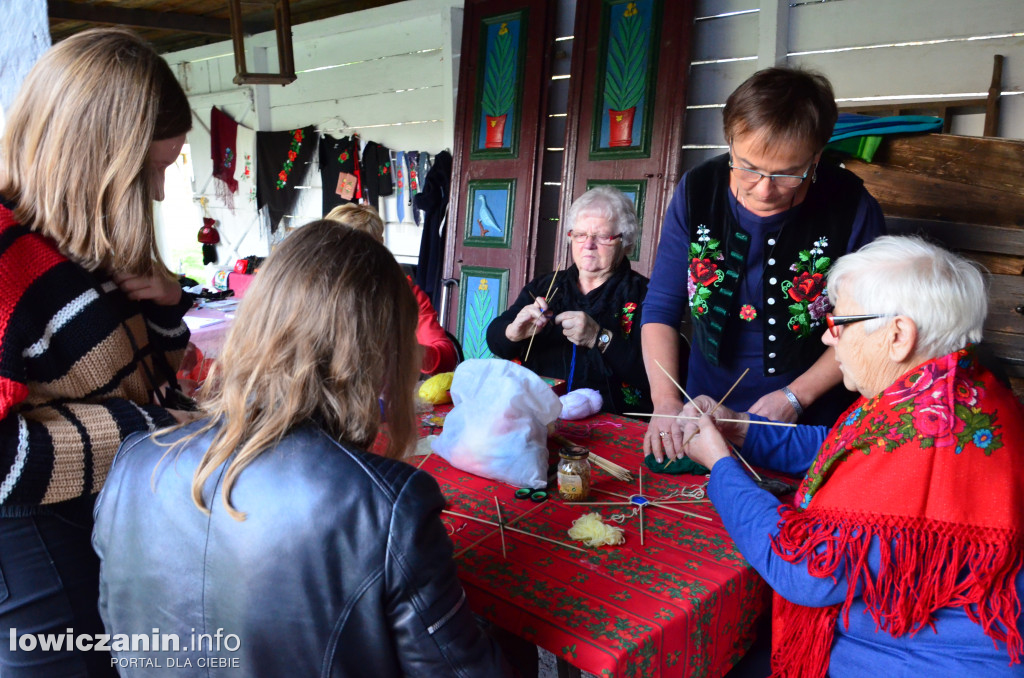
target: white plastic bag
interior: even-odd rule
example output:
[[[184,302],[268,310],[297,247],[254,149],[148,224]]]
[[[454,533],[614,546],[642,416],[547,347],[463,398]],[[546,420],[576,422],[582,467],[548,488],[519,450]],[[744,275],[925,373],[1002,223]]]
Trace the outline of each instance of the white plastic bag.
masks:
[[[508,483],[516,487],[545,488],[547,483],[547,445],[548,425],[558,417],[562,404],[546,382],[529,370],[509,361],[497,359],[471,359],[460,364],[455,371],[450,391],[454,406],[446,417],[442,432],[432,444],[432,450],[460,469],[484,477]]]

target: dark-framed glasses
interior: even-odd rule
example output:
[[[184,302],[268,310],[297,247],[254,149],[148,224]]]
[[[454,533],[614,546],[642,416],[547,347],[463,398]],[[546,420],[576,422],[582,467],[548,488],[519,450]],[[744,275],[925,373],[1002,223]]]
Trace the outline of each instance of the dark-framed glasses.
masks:
[[[608,246],[613,245],[615,242],[623,237],[621,233],[613,235],[597,234],[588,233],[580,231],[568,230],[568,236],[574,243],[585,243],[589,238],[594,238],[597,243],[601,245]]]
[[[800,186],[807,178],[815,167],[815,163],[811,162],[806,171],[801,175],[777,174],[765,174],[756,170],[736,166],[732,159],[732,152],[730,147],[729,169],[736,173],[737,180],[746,187],[751,188],[766,178],[780,188],[792,189]]]
[[[828,313],[825,316],[827,326],[833,337],[839,339],[839,332],[838,327],[858,322],[893,316],[890,314],[845,315],[845,316]]]

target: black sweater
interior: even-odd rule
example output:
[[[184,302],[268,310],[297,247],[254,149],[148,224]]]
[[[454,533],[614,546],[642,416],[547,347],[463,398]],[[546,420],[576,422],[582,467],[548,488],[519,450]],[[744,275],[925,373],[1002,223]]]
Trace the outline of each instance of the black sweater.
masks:
[[[650,412],[652,407],[649,386],[643,362],[639,329],[642,305],[649,279],[632,271],[628,260],[623,259],[609,280],[586,295],[579,290],[579,272],[575,265],[559,273],[549,296],[554,300],[549,306],[554,316],[567,311],[583,311],[603,328],[612,332],[613,337],[605,352],[572,344],[563,334],[560,326],[551,321],[535,335],[528,362],[523,365],[542,376],[564,379],[571,382],[571,388],[591,388],[599,391],[604,401],[603,410],[616,413],[627,411]],[[553,274],[545,274],[528,283],[510,308],[491,322],[487,331],[488,346],[496,356],[507,359],[522,359],[530,340],[514,342],[507,340],[504,332],[523,307],[533,303],[534,297],[546,295]],[[575,370],[572,364],[575,347]]]

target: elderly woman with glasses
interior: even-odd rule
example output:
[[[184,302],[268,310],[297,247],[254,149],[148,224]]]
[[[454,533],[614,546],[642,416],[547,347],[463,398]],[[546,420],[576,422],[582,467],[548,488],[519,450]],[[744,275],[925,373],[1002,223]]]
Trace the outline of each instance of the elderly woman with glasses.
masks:
[[[1021,600],[1024,580],[1024,407],[979,363],[973,343],[981,340],[987,296],[981,273],[967,261],[914,237],[884,237],[835,262],[828,279],[836,315],[827,315],[829,331],[823,334],[846,386],[861,396],[831,428],[807,426],[791,428],[757,425],[762,416],[735,413],[724,407],[685,426],[687,456],[711,469],[708,493],[740,551],[774,589],[772,664],[776,676],[1021,676],[1022,640]],[[756,486],[727,448],[729,438],[750,463],[805,475],[791,507]],[[703,395],[683,410],[694,419],[714,405]]]
[[[642,306],[649,279],[631,270],[627,255],[632,252],[638,233],[638,220],[632,201],[617,189],[603,186],[588,190],[570,206],[565,233],[570,241],[573,264],[566,270],[542,275],[529,283],[508,310],[494,319],[486,330],[489,349],[500,358],[524,360],[524,365],[542,376],[565,379],[570,390],[587,387],[601,392],[604,410],[617,413],[651,406],[638,332]]]
[[[677,415],[684,406],[679,391],[661,367],[674,377],[685,376],[687,391],[720,398],[747,368],[751,370],[729,397],[729,406],[778,420],[829,424],[847,403],[831,353],[818,342],[830,304],[823,281],[832,262],[884,232],[884,218],[878,205],[853,173],[819,161],[838,116],[831,85],[824,76],[787,68],[771,68],[755,73],[728,97],[724,111],[724,133],[730,151],[687,172],[677,189],[665,218],[645,310],[642,343],[656,414]],[[651,422],[643,448],[660,460],[664,452],[674,453],[683,442],[677,421],[656,416]],[[678,363],[679,323],[688,311],[693,327],[693,346],[686,371]]]

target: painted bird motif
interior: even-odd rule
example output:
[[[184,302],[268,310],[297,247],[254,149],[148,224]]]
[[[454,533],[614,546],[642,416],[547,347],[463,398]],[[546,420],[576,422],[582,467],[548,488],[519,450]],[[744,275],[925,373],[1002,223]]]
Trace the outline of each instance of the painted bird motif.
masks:
[[[498,223],[487,204],[485,195],[481,194],[477,194],[475,203],[476,207],[477,221],[481,236],[487,236],[492,230],[497,238],[503,236],[503,229]]]

